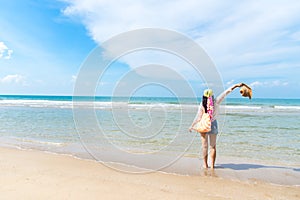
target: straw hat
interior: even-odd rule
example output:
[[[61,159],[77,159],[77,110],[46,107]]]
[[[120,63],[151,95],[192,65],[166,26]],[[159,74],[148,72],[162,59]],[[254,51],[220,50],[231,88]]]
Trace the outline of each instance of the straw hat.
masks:
[[[250,100],[252,97],[252,89],[248,86],[245,84],[240,88],[240,94],[244,97],[249,97]]]
[[[206,98],[213,96],[213,90],[211,89],[208,89],[204,90],[203,96],[208,97]]]

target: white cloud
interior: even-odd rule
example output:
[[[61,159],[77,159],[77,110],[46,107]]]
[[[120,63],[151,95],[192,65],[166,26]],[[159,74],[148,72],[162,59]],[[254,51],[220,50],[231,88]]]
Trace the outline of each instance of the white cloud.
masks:
[[[232,85],[233,84],[235,80],[231,79],[233,80],[231,80],[227,82],[226,81],[226,85]]]
[[[17,74],[13,74],[15,75],[8,75],[2,78],[0,78],[0,82],[3,83],[9,83],[22,84],[22,85],[26,84],[25,77],[21,75]]]
[[[295,76],[295,67],[299,71],[300,59],[298,55],[300,51],[299,41],[300,23],[300,1],[295,0],[288,3],[284,1],[273,1],[269,0],[263,1],[216,1],[186,0],[168,0],[157,3],[157,1],[131,1],[127,0],[121,1],[91,0],[65,0],[69,5],[62,11],[66,16],[80,20],[86,27],[91,37],[100,45],[106,40],[117,34],[127,31],[139,28],[152,27],[172,29],[184,33],[196,41],[205,48],[217,65],[225,79],[241,79],[260,76],[265,78],[266,74],[263,66],[275,63],[282,66],[277,69],[276,74],[283,74],[290,77]],[[129,61],[127,63],[133,66],[140,63],[136,61],[133,63]],[[179,66],[173,65],[181,72],[185,71]],[[272,77],[272,73],[267,73]],[[246,66],[244,69],[240,66]]]
[[[295,32],[290,35],[291,39],[295,42],[299,42],[300,40],[300,31],[296,32]]]
[[[3,43],[5,42],[0,42],[0,60],[1,58],[6,59],[10,59],[13,52],[14,51],[10,49]]]
[[[94,40],[100,43],[119,33],[137,28],[152,27],[175,29],[180,31],[189,30],[197,27],[199,23],[214,19],[226,4],[215,3],[219,1],[209,1],[211,2],[192,0],[188,1],[180,0],[167,0],[159,3],[156,1],[134,1],[130,0],[118,1],[94,0],[88,0],[84,1],[78,0],[64,0],[70,4],[63,12],[66,15],[70,17],[80,17],[84,24],[85,24]],[[210,14],[214,11],[214,16]]]
[[[250,87],[262,86],[264,84],[262,82],[256,81],[254,83],[253,81],[250,85],[249,83]]]
[[[250,84],[248,84],[252,87],[274,87],[283,86],[287,86],[290,84],[286,81],[274,80],[272,81],[262,81],[264,82],[258,81],[253,82]]]
[[[110,83],[108,82],[99,82],[99,84],[97,85],[101,86],[108,85]]]
[[[71,80],[72,83],[76,82],[77,76],[76,75],[72,75]]]

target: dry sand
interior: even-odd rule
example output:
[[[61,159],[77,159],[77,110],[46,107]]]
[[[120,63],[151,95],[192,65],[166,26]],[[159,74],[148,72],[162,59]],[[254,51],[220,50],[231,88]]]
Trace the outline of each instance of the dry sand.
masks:
[[[77,159],[70,156],[58,155],[42,152],[30,150],[21,150],[5,148],[0,148],[0,199],[106,199],[190,199],[295,199],[300,199],[300,187],[282,186],[278,186],[260,182],[255,182],[249,183],[229,180],[211,176],[182,176],[157,172],[148,174],[129,174],[113,170],[94,161]]]

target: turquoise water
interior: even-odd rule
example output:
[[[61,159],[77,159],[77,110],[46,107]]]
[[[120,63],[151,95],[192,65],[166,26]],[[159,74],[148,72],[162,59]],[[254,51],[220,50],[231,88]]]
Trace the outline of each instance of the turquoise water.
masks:
[[[153,157],[165,156],[169,158],[153,167],[170,164],[180,157],[201,158],[201,148],[199,135],[187,131],[194,118],[201,99],[167,97],[133,97],[129,98],[121,97],[96,97],[93,103],[94,98],[82,97],[78,98],[74,109],[71,96],[23,96],[17,95],[13,96],[1,95],[0,100],[0,144],[9,145],[25,148],[37,148],[37,149],[92,157],[98,160],[126,163],[132,165],[138,165],[143,162],[140,167],[146,167],[157,162]],[[228,98],[221,107],[219,118],[218,159],[226,158],[247,159],[265,163],[274,163],[280,165],[288,165],[299,166],[300,162],[300,99],[264,99]],[[77,118],[73,119],[76,112]]]

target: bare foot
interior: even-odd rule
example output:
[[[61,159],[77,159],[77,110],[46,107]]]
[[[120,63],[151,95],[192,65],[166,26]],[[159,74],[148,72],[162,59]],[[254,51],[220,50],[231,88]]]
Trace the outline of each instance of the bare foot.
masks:
[[[202,167],[205,169],[209,168],[208,167],[207,163],[205,166],[205,163]]]

